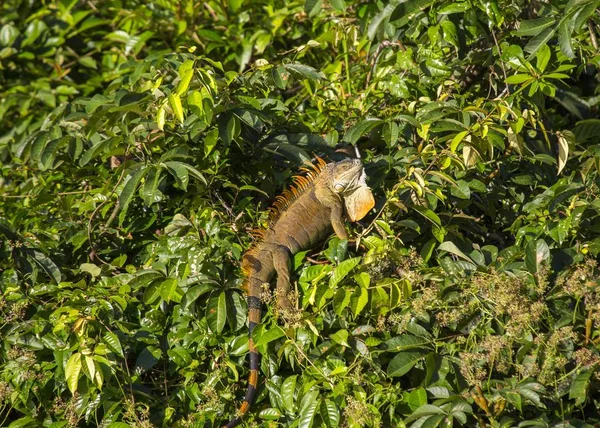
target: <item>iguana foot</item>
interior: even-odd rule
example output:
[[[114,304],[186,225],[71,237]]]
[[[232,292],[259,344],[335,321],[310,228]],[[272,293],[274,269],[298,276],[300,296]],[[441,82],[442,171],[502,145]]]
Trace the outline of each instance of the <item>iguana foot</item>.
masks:
[[[276,293],[276,299],[278,312],[283,314],[291,311],[295,309],[291,299],[290,298],[289,293]]]

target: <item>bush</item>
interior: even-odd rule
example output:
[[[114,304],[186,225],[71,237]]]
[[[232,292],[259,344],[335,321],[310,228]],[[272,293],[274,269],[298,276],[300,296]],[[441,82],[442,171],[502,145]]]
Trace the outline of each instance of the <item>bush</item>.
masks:
[[[262,356],[259,395],[245,423],[292,426],[592,426],[599,423],[600,303],[597,256],[600,251],[598,76],[600,57],[597,43],[600,0],[533,2],[506,0],[359,2],[189,1],[25,2],[7,0],[0,7],[0,423],[10,427],[47,426],[215,426],[235,416],[247,375],[246,309],[239,264],[253,228],[265,223],[267,207],[295,171],[315,154],[336,160],[337,148],[359,147],[378,203],[373,213],[353,229],[351,244],[333,237],[321,246],[295,256],[294,268],[302,319],[290,323],[278,316],[267,295],[262,321],[253,336]]]

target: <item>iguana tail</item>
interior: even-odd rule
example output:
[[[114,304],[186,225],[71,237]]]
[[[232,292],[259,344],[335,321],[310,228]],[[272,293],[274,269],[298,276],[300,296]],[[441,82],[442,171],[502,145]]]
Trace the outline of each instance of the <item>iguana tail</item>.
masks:
[[[248,318],[249,375],[248,384],[244,400],[239,409],[235,418],[222,428],[231,428],[237,426],[241,421],[243,415],[247,413],[254,400],[257,391],[259,371],[259,355],[252,338],[252,332],[261,319],[261,301],[260,297],[262,284],[268,281],[271,274],[271,269],[266,269],[254,254],[259,252],[251,250],[243,257],[242,270],[246,276],[243,287],[247,290]]]

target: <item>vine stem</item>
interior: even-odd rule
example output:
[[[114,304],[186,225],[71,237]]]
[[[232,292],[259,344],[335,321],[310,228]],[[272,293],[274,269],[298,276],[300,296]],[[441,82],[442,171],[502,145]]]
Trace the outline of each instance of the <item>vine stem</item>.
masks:
[[[388,47],[397,47],[404,52],[406,49],[402,42],[398,40],[399,41],[391,41],[385,40],[380,43],[375,52],[372,58],[371,63],[366,79],[365,88],[369,88],[368,87],[371,81],[372,75],[375,68],[378,60],[383,50]]]
[[[588,20],[588,29],[590,36],[591,42],[593,46],[596,50],[597,51],[599,47],[595,31],[594,30],[594,24],[592,20],[590,20],[592,19]]]
[[[344,52],[345,71],[346,77],[347,95],[350,96],[352,91],[351,90],[351,79],[350,72],[349,59],[349,55],[347,45],[347,36],[345,33],[342,41]]]
[[[87,228],[88,240],[89,245],[92,250],[90,258],[93,259],[93,257],[97,258],[100,262],[104,264],[109,264],[95,253],[94,245],[92,241],[92,222],[94,218],[100,209],[109,201],[111,196],[115,193],[116,189],[120,184],[124,177],[125,173],[125,169],[123,169],[115,185],[110,192],[107,199],[99,204],[96,208],[92,213],[89,219]],[[108,226],[112,223],[120,207],[118,200],[113,211],[106,224]]]

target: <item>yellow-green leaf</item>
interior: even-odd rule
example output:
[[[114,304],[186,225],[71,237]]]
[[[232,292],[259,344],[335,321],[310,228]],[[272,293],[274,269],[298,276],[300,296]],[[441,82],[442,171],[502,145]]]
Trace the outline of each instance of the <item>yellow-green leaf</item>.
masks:
[[[557,132],[558,142],[558,150],[559,148],[558,157],[558,170],[557,174],[560,174],[564,168],[568,159],[569,149],[568,141],[562,133]]]
[[[96,372],[96,368],[95,363],[92,357],[88,355],[84,355],[83,357],[83,361],[85,364],[85,369],[84,371],[92,381],[95,379]]]
[[[67,362],[65,370],[65,376],[67,383],[67,385],[72,394],[76,393],[80,373],[82,368],[81,354],[77,352],[72,355]]]
[[[158,110],[157,113],[156,120],[158,129],[162,131],[163,129],[164,131],[165,117],[165,110],[164,105],[161,105]]]
[[[188,88],[194,73],[194,60],[188,60],[182,63],[178,71],[179,76],[180,80],[176,89],[176,94],[181,95],[186,92]]]
[[[453,139],[450,146],[451,153],[455,153],[458,146],[469,132],[469,129],[465,131],[459,132]]]
[[[181,102],[181,97],[177,94],[171,94],[169,97],[169,102],[176,116],[180,122],[181,123],[185,122],[184,121],[184,114]]]

